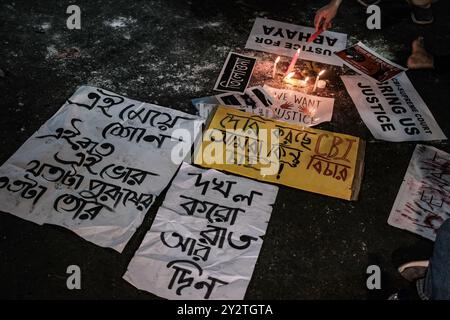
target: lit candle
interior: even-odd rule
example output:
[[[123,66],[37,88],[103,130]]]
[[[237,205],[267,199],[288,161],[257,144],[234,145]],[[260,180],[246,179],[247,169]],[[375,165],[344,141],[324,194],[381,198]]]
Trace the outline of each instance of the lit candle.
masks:
[[[300,50],[300,48],[299,48],[294,55],[288,68],[286,72],[286,76],[287,75],[292,72],[294,68],[296,63],[299,56]]]
[[[301,86],[304,87],[308,86],[307,85],[307,83],[309,79],[309,77],[307,77],[301,82]]]
[[[326,86],[326,81],[324,80],[319,80],[318,83],[317,88],[320,89],[324,89]]]
[[[317,88],[318,83],[321,75],[325,72],[325,70],[321,70],[318,74],[318,75],[315,82],[312,92],[315,92]]]
[[[291,79],[295,74],[295,72],[291,72],[285,76],[283,80],[284,82],[288,83],[293,84],[293,80],[295,79]]]
[[[276,73],[277,69],[277,65],[280,60],[280,57],[278,56],[275,61],[273,66],[272,77],[273,78],[275,78]]]
[[[289,84],[297,86],[304,87],[306,86],[309,79],[309,77],[307,77],[303,80],[291,78],[295,75],[295,72],[291,72],[284,78],[284,82],[288,83]]]

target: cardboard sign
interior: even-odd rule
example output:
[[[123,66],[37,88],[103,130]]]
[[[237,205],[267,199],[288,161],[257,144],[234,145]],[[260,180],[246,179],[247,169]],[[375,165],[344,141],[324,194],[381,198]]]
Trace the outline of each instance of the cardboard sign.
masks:
[[[249,82],[256,62],[256,58],[251,57],[239,54],[232,52],[230,52],[227,58],[219,76],[215,85],[214,89],[218,91],[233,92],[237,92],[244,93],[245,89],[246,89]]]
[[[174,130],[184,127],[193,137],[201,132],[202,120],[195,116],[171,109],[141,102],[95,87],[83,86],[76,91],[54,116],[50,119],[22,145],[20,149],[0,167],[0,199],[3,211],[39,224],[55,224],[69,229],[85,239],[103,247],[110,247],[120,252],[144,219],[145,214],[173,177],[183,159],[176,163],[172,161],[171,151],[180,142],[171,138]],[[190,147],[193,142],[185,141]]]
[[[405,68],[396,64],[381,56],[360,42],[355,45],[335,53],[335,55],[341,59],[349,67],[355,71],[378,82],[382,82],[390,80],[406,70]]]
[[[434,241],[436,237],[436,232],[445,220],[449,219],[450,207],[450,155],[447,153],[430,146],[421,145],[417,145],[413,154],[406,173],[388,219],[388,223],[395,227],[407,230]]]
[[[396,142],[405,141],[421,141],[444,140],[446,137],[440,128],[427,106],[415,89],[405,73],[403,73],[396,78],[382,83],[377,83],[363,76],[341,76],[346,88],[354,103],[361,117],[372,134],[377,139]]]
[[[304,190],[349,200],[357,199],[361,182],[365,144],[363,140],[353,136],[298,126],[251,114],[219,105],[211,117],[207,129],[204,133],[202,143],[197,146],[195,154],[195,163],[202,166],[226,171],[263,181],[281,184]]]
[[[293,56],[298,49],[302,50],[298,59],[315,61],[332,65],[342,66],[342,61],[337,57],[332,54],[336,51],[345,49],[347,41],[347,35],[341,33],[326,31],[319,35],[316,39],[309,43],[306,42],[315,32],[314,28],[302,26],[261,18],[256,18],[255,22],[252,29],[246,44],[247,49],[262,51],[287,56]]]
[[[243,299],[255,266],[278,191],[278,187],[247,179],[224,174],[215,170],[206,170],[183,163],[168,192],[162,205],[159,209],[151,228],[147,233],[127,268],[124,278],[138,288],[168,299]]]

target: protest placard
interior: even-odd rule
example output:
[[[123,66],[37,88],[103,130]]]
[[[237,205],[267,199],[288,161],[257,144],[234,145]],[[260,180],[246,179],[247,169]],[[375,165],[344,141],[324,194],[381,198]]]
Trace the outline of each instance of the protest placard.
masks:
[[[427,106],[415,89],[405,73],[403,73],[396,78],[382,83],[377,83],[362,76],[341,76],[346,88],[354,103],[361,117],[372,134],[377,139],[397,142],[404,141],[421,141],[444,140],[446,137],[440,128]]]
[[[378,54],[360,42],[341,51],[335,52],[335,55],[341,59],[349,67],[355,71],[378,82],[383,82],[389,80],[398,75],[406,70],[404,67],[400,66]]]
[[[430,146],[421,145],[417,145],[413,154],[406,173],[395,201],[388,219],[388,223],[393,226],[398,228],[407,230],[434,241],[436,237],[436,232],[445,220],[449,219],[450,207],[450,154]]]
[[[271,108],[273,114],[273,118],[285,122],[310,127],[327,121],[331,121],[333,112],[334,100],[333,98],[322,97],[308,94],[293,90],[279,89],[264,85],[264,90],[272,97],[274,102]]]
[[[227,105],[227,107],[278,120],[284,122],[310,127],[326,121],[330,121],[332,117],[333,111],[334,99],[323,97],[310,95],[297,91],[273,88],[266,85],[263,88],[268,98],[265,100],[271,102],[266,104],[258,103],[251,105]],[[212,110],[217,104],[198,103],[196,107],[202,117],[207,118]]]
[[[0,167],[0,199],[3,211],[40,224],[46,223],[66,227],[87,240],[104,247],[110,247],[121,252],[143,219],[145,214],[161,191],[168,185],[183,159],[176,163],[171,155],[171,150],[181,142],[172,138],[173,130],[183,128],[194,137],[201,132],[202,121],[198,117],[174,110],[126,98],[120,95],[94,87],[82,86],[71,96],[55,115],[51,118],[21,146],[19,150]],[[185,141],[188,149],[194,141]]]
[[[243,178],[224,174],[215,170],[206,170],[183,163],[170,188],[162,205],[159,209],[151,228],[147,233],[127,268],[124,279],[138,288],[169,299],[243,299],[259,254],[278,190],[276,186],[269,185]]]
[[[303,60],[308,60],[315,61],[332,65],[342,66],[342,61],[336,56],[332,54],[336,51],[345,49],[347,41],[347,35],[340,33],[328,31],[324,32],[311,42],[307,43],[308,38],[315,33],[315,29],[311,27],[300,26],[268,19],[256,18],[252,29],[246,44],[247,49],[262,51],[287,56],[293,56],[299,48],[301,50],[299,58]]]
[[[233,92],[237,92],[244,93],[245,89],[246,89],[249,82],[256,62],[256,58],[255,58],[232,52],[230,52],[221,71],[221,72],[214,87],[214,89],[218,91]]]
[[[365,144],[363,140],[353,136],[325,131],[291,124],[225,107],[219,106],[211,116],[207,129],[204,133],[202,143],[197,146],[195,154],[195,163],[202,166],[226,171],[263,181],[286,185],[295,188],[349,200],[357,200],[362,177]]]

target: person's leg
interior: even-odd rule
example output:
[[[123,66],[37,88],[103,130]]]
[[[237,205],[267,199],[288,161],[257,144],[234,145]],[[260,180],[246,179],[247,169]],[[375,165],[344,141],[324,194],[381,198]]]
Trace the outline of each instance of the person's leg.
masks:
[[[429,298],[435,300],[450,300],[450,219],[447,219],[438,230],[432,256],[425,280],[424,291]]]

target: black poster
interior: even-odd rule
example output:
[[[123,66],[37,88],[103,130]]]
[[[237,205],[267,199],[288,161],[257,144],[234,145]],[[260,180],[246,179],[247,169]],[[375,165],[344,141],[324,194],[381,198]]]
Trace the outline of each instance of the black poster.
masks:
[[[247,87],[256,62],[256,58],[246,56],[242,55],[232,52],[230,52],[227,58],[216,83],[214,89],[218,91],[233,92],[238,92],[243,93]]]

